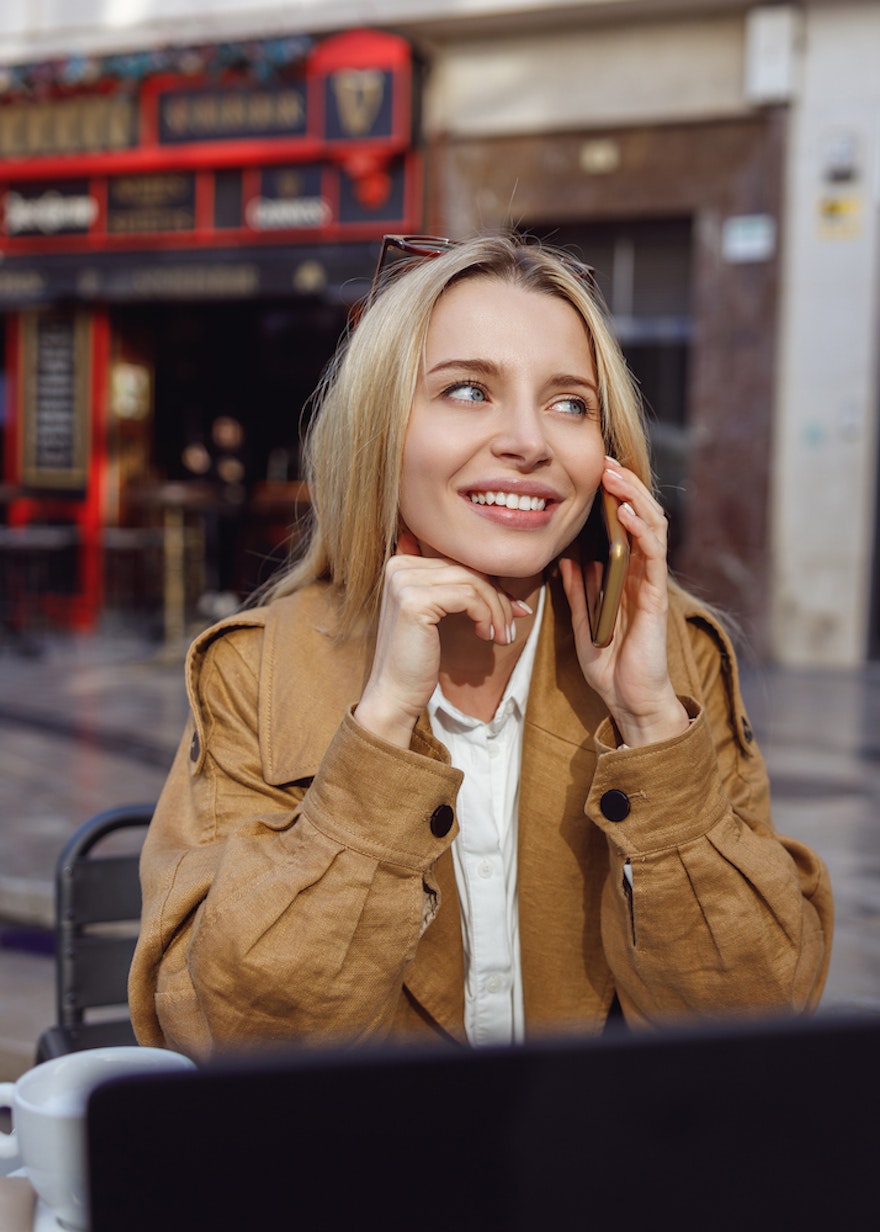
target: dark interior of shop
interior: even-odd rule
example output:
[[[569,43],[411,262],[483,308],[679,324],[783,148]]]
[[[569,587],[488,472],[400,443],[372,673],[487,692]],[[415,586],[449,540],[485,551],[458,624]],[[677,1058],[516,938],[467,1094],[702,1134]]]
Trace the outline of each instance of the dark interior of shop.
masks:
[[[286,541],[293,515],[292,485],[299,477],[299,445],[309,399],[345,325],[344,310],[312,299],[264,302],[118,306],[113,311],[113,330],[118,353],[146,361],[153,374],[153,423],[146,442],[150,454],[136,470],[145,483],[185,482],[212,488],[217,506],[202,516],[206,535],[207,590],[245,595],[262,582],[286,554]]]

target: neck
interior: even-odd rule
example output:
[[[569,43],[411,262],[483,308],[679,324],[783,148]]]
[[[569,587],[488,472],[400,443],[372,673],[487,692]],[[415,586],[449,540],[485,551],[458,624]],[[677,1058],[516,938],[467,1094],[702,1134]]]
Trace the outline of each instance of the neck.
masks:
[[[445,697],[464,713],[483,721],[492,720],[533,626],[535,615],[516,619],[516,641],[506,646],[484,642],[475,635],[472,622],[464,615],[445,617],[440,626],[441,654],[439,681]],[[537,596],[537,592],[529,598],[531,608],[536,609]]]

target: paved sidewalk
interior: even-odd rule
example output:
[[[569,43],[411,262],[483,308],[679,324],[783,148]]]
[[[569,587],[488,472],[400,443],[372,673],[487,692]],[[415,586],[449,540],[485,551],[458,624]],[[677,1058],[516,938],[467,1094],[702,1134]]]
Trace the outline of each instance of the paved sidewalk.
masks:
[[[38,640],[39,657],[24,653],[19,643],[0,640],[0,1081],[12,1079],[33,1063],[34,1044],[41,1030],[54,1021],[54,965],[52,956],[53,878],[57,855],[74,829],[93,814],[116,804],[150,802],[157,798],[182,731],[187,710],[183,678],[183,650],[171,654],[159,644],[123,636],[55,637]]]
[[[155,644],[123,636],[49,638],[40,657],[27,657],[10,643],[0,643],[0,1080],[11,1079],[32,1063],[34,1041],[54,1017],[53,964],[51,955],[52,877],[58,852],[77,825],[95,812],[117,804],[148,802],[157,798],[187,715],[181,653],[170,653]],[[751,720],[766,757],[773,782],[775,823],[781,832],[803,839],[823,855],[831,871],[837,901],[837,931],[824,1008],[880,1012],[880,663],[852,672],[797,672],[753,668],[744,674]]]

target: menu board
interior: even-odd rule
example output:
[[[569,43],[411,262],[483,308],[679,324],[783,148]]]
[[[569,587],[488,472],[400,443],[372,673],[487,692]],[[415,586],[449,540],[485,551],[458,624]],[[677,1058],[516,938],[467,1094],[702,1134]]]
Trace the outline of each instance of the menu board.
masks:
[[[89,316],[83,311],[55,309],[50,311],[24,314],[23,345],[23,390],[22,481],[25,486],[40,489],[85,490],[89,450]]]

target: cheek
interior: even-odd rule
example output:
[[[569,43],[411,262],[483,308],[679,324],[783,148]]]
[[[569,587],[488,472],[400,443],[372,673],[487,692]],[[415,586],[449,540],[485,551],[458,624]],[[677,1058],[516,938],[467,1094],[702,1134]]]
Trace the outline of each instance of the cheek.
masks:
[[[430,518],[432,509],[436,509],[436,504],[439,463],[436,450],[424,447],[417,434],[407,438],[404,450],[400,484],[399,511],[402,522],[410,528],[423,527],[426,518]]]

